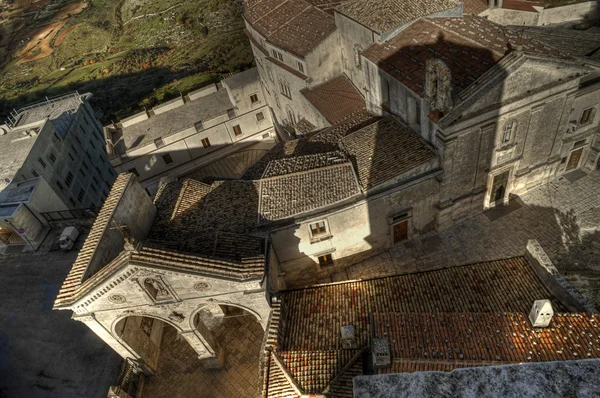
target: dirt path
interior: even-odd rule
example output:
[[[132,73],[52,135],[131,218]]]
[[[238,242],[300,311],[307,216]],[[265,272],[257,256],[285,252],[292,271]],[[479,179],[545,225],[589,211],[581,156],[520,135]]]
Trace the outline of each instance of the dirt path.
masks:
[[[55,40],[54,41],[53,47],[55,48],[61,45],[68,35],[81,25],[82,24],[76,24],[64,30],[57,35]]]

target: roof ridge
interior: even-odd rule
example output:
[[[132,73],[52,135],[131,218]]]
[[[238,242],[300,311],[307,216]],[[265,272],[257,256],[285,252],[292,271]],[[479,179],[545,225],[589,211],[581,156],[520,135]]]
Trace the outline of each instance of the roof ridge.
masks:
[[[342,162],[342,163],[325,166],[312,169],[289,173],[270,177],[262,178],[258,181],[268,181],[285,177],[311,173],[317,170],[321,170],[337,168],[348,166],[352,167],[351,162],[347,161]]]
[[[293,388],[298,395],[303,396],[304,391],[298,387],[299,384],[295,378],[291,374],[279,356],[275,350],[271,350],[270,354],[271,354],[273,359],[276,364],[280,369],[292,388]]]
[[[433,21],[434,18],[423,17],[422,19],[443,30],[458,37],[467,41],[475,45],[480,48],[484,48],[501,57],[505,55],[489,47],[484,46],[480,43],[470,38],[459,33],[454,30],[451,30],[436,21]],[[476,16],[464,16],[462,17],[448,17],[449,20],[453,18],[458,19],[467,19],[467,17],[472,18],[480,18]],[[507,35],[506,30],[503,25],[497,24],[500,28],[506,39],[508,39]]]

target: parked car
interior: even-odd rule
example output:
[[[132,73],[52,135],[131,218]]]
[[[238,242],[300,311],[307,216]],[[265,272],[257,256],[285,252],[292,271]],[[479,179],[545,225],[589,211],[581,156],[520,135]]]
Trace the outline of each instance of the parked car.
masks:
[[[77,228],[73,226],[69,226],[64,229],[60,236],[59,241],[60,248],[64,251],[68,251],[72,249],[79,235],[79,232]]]

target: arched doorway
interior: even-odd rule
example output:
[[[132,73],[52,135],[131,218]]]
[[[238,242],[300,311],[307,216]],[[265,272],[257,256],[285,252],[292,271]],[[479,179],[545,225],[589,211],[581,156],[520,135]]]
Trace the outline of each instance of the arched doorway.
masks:
[[[137,356],[137,362],[143,369],[146,374],[155,374],[159,367],[159,361],[165,345],[165,339],[168,335],[170,341],[175,338],[188,346],[191,351],[195,353],[192,347],[185,340],[174,326],[160,319],[146,316],[128,316],[119,320],[115,327],[115,334]]]

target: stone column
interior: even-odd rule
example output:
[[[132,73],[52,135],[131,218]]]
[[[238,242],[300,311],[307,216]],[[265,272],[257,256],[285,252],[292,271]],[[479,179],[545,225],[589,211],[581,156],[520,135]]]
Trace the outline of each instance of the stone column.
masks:
[[[119,340],[115,338],[109,330],[108,330],[96,319],[95,314],[91,314],[78,316],[73,315],[72,319],[82,322],[92,330],[92,331],[121,356],[125,359],[130,358],[137,360],[139,359],[139,355],[122,344]]]

